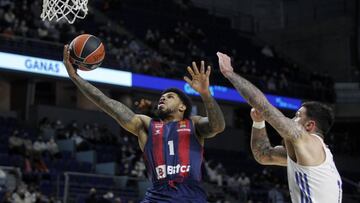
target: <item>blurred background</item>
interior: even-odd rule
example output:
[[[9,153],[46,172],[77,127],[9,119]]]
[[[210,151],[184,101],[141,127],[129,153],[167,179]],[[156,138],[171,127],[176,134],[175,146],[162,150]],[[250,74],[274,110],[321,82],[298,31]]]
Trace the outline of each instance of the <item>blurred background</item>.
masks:
[[[101,67],[116,70],[119,75],[118,81],[132,81],[124,84],[115,84],[105,75],[99,75],[94,84],[107,95],[126,104],[136,112],[150,114],[165,86],[175,84],[191,95],[194,103],[194,114],[206,115],[201,100],[181,81],[187,66],[193,61],[204,60],[213,67],[211,78],[212,92],[223,110],[227,124],[226,130],[215,138],[206,141],[203,171],[204,186],[208,194],[208,201],[220,203],[265,202],[277,203],[290,202],[285,168],[258,165],[252,156],[249,142],[251,123],[249,106],[241,101],[219,71],[215,52],[220,51],[232,56],[235,71],[257,85],[289,117],[293,116],[301,101],[315,100],[327,103],[335,109],[336,121],[333,128],[324,140],[334,153],[334,158],[343,180],[343,203],[360,202],[360,92],[360,3],[356,0],[195,0],[89,0],[89,13],[86,18],[69,25],[66,21],[54,22],[41,21],[42,0],[0,0],[0,198],[2,202],[74,202],[79,203],[102,202],[140,202],[149,183],[146,178],[145,168],[136,138],[125,131],[113,120],[85,98],[65,74],[61,61],[63,46],[79,35],[85,33],[93,34],[103,40],[107,54]],[[273,144],[278,144],[282,141],[272,128],[267,131]]]

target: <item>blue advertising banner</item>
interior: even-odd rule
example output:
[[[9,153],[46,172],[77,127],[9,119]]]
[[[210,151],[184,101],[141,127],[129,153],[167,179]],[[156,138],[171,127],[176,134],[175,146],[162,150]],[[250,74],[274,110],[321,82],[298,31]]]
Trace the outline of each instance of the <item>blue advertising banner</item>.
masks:
[[[185,81],[155,77],[106,68],[100,67],[92,71],[78,71],[78,74],[85,79],[90,81],[103,83],[107,84],[116,85],[161,91],[171,87],[175,87],[180,89],[190,95],[198,95],[198,93],[191,88]],[[0,52],[0,69],[3,69],[30,73],[66,78],[68,76],[62,61],[52,60],[41,58],[21,55],[8,53]],[[211,93],[216,99],[220,99],[230,101],[244,103],[244,99],[240,96],[234,88],[219,86],[211,86],[210,89]],[[301,100],[299,99],[267,94],[266,96],[271,103],[278,108],[282,108],[296,110],[301,106]]]

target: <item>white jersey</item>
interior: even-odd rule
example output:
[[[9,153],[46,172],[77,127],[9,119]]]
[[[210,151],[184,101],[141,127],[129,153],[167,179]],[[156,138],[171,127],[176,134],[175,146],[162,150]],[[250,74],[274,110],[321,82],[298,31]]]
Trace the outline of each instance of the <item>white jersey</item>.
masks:
[[[288,156],[287,159],[287,171],[289,188],[292,202],[295,203],[341,203],[342,199],[342,183],[341,178],[334,163],[332,154],[328,148],[325,145],[320,137],[316,135],[314,135],[322,141],[323,147],[325,151],[326,158],[324,162],[317,166],[302,166],[296,163]]]

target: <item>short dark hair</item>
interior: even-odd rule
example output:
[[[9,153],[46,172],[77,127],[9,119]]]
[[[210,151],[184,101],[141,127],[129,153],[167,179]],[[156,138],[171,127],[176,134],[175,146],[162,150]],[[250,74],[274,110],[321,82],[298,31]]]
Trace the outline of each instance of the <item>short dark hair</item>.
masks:
[[[192,102],[189,96],[184,93],[184,92],[177,88],[169,88],[165,90],[160,94],[162,95],[169,92],[173,92],[177,94],[180,99],[186,107],[186,109],[184,113],[184,118],[190,118],[192,110]]]
[[[329,132],[334,122],[334,114],[332,108],[322,103],[314,101],[310,101],[302,103],[302,107],[306,107],[306,116],[311,119],[315,120],[317,127],[321,132],[324,136]]]

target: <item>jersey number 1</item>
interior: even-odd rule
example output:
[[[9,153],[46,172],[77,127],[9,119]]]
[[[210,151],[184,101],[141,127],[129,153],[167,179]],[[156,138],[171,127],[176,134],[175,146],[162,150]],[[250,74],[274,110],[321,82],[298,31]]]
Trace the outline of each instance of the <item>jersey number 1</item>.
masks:
[[[169,153],[170,155],[174,155],[174,145],[173,140],[169,140],[171,141],[168,141],[169,149]]]

